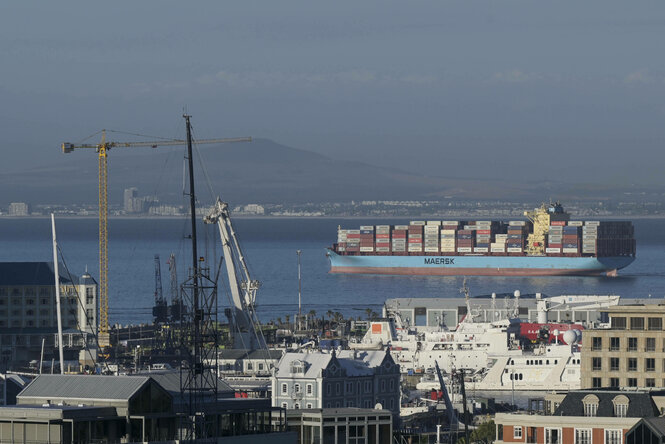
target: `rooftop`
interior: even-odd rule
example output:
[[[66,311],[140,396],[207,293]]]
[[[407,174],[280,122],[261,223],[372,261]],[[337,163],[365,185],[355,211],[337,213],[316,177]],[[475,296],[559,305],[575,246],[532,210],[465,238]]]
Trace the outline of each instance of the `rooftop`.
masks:
[[[0,262],[0,286],[54,286],[54,271],[53,262]],[[65,267],[60,264],[59,268],[60,280],[61,284],[71,284],[78,285],[78,276],[69,276],[66,271]]]

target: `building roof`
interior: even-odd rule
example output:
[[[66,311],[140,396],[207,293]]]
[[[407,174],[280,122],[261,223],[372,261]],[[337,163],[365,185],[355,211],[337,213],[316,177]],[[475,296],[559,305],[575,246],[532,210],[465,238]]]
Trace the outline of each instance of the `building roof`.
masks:
[[[112,407],[90,406],[73,406],[48,404],[50,405],[22,405],[4,406],[0,407],[0,419],[5,420],[25,420],[29,418],[31,422],[46,422],[51,420],[74,419],[94,419],[102,417],[113,417],[117,416],[116,409]]]
[[[180,396],[181,391],[180,386],[181,382],[180,377],[180,371],[176,369],[172,370],[166,370],[142,372],[134,375],[128,375],[131,377],[150,377],[156,381],[162,388],[171,394],[174,400]],[[227,382],[220,378],[218,380],[218,394],[230,393],[234,393],[235,391]]]
[[[53,262],[0,262],[0,286],[55,286]],[[78,277],[68,275],[64,266],[60,263],[59,268],[60,280],[61,284],[78,284]]]
[[[652,418],[644,418],[636,424],[631,429],[627,434],[627,436],[637,429],[642,423],[649,428],[653,433],[653,434],[662,439],[665,435],[665,417],[654,417]]]
[[[149,376],[136,376],[132,377],[122,376],[78,375],[38,375],[17,397],[19,404],[26,403],[30,400],[50,400],[55,403],[59,400],[73,399],[78,400],[114,400],[127,401],[151,380]]]
[[[660,391],[656,392],[652,391],[637,391],[609,389],[607,390],[590,389],[569,392],[562,401],[554,413],[555,416],[585,416],[583,399],[589,395],[595,395],[598,399],[597,417],[615,417],[613,400],[619,396],[625,396],[629,402],[626,417],[655,417],[661,415],[652,398],[653,395],[663,395],[665,392]]]
[[[222,359],[236,360],[241,359],[250,359],[255,360],[260,359],[279,360],[284,352],[280,350],[260,350],[238,349],[224,349],[219,351],[219,358]]]
[[[387,353],[386,351],[363,351],[359,352],[349,351],[341,351],[335,355],[335,357],[340,366],[345,372],[347,376],[353,377],[373,374],[375,368],[381,365]],[[296,361],[302,361],[305,365],[305,371],[304,378],[315,378],[320,376],[322,370],[328,368],[333,357],[333,354],[312,352],[300,352],[296,353],[285,353],[277,366],[277,377],[291,377],[291,365]]]

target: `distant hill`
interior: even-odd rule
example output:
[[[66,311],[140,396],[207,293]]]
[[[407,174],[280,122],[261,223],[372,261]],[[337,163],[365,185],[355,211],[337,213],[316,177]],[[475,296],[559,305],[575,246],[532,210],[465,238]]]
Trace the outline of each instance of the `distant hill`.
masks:
[[[382,168],[358,162],[336,160],[310,151],[288,147],[266,139],[257,139],[251,143],[204,145],[198,147],[203,162],[196,160],[197,193],[205,202],[211,197],[201,163],[210,179],[213,194],[218,194],[231,203],[284,203],[365,200],[395,200],[438,199],[444,197],[479,199],[541,199],[549,197],[557,186],[551,183],[534,186],[524,186],[517,177],[509,177],[504,181],[475,178],[461,179],[423,176],[394,169]],[[4,174],[0,178],[0,201],[28,201],[32,203],[95,203],[97,199],[97,157],[91,150],[62,154],[62,161],[48,168],[40,168]],[[124,188],[137,187],[140,195],[155,195],[163,202],[182,203],[183,185],[183,148],[128,149],[116,148],[109,152],[109,199],[111,204],[121,204]],[[458,175],[453,165],[441,165],[442,174],[452,177]]]

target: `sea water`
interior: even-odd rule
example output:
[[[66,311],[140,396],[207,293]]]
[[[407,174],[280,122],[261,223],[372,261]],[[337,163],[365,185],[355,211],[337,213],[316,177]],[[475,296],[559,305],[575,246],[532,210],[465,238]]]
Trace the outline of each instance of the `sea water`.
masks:
[[[234,225],[252,276],[263,284],[257,293],[258,314],[262,320],[294,318],[298,310],[298,259],[297,250],[301,250],[301,307],[303,313],[315,312],[318,318],[331,311],[365,319],[368,308],[380,314],[385,299],[400,297],[459,297],[463,278],[454,276],[382,276],[330,274],[325,248],[335,242],[338,224],[345,228],[384,223],[372,219],[299,218],[235,218]],[[171,278],[166,260],[173,252],[176,257],[178,284],[185,279],[192,260],[189,222],[185,219],[153,218],[111,218],[109,222],[109,302],[110,322],[123,324],[150,322],[156,287],[154,257],[159,254],[163,292],[168,301],[171,296]],[[638,258],[617,277],[468,277],[467,282],[471,295],[513,292],[518,289],[524,294],[539,292],[552,296],[566,294],[616,294],[626,298],[649,298],[665,304],[665,219],[639,219],[634,221]],[[0,218],[0,261],[52,261],[50,218]],[[56,219],[58,241],[64,262],[71,273],[79,276],[88,270],[94,278],[98,279],[98,221],[93,218],[62,218]],[[216,226],[200,225],[197,230],[199,239],[198,254],[207,258],[206,265],[216,274],[222,251]],[[222,266],[219,285],[219,307],[228,306],[230,295]],[[403,220],[385,220],[386,224],[403,223]]]

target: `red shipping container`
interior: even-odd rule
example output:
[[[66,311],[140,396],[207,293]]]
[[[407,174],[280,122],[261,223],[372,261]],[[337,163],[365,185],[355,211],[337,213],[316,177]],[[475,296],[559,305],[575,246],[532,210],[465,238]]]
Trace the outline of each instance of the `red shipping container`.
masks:
[[[476,230],[476,233],[479,234],[491,234],[491,230]]]
[[[347,239],[351,239],[353,238],[358,239],[360,238],[360,234],[347,234]]]
[[[397,235],[393,234],[392,238],[395,239],[406,239],[406,234],[401,234]]]
[[[548,247],[553,248],[562,248],[562,243],[548,243]]]
[[[376,234],[376,239],[390,239],[390,235],[388,234]]]
[[[422,244],[422,239],[418,238],[419,239],[408,239],[408,243],[415,243]]]
[[[564,226],[566,225],[566,221],[551,221],[550,224],[552,226]]]

